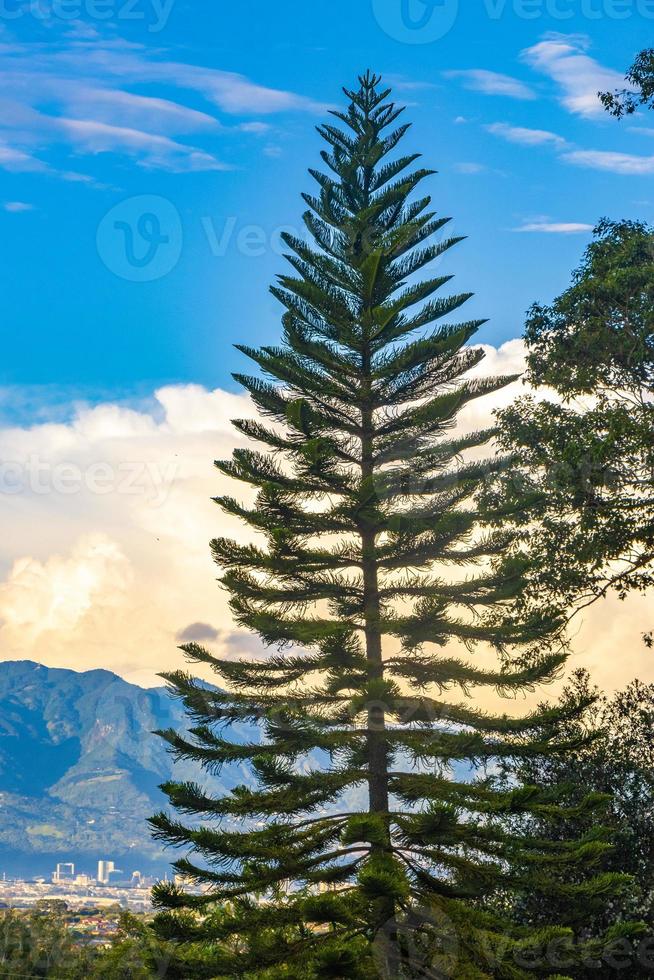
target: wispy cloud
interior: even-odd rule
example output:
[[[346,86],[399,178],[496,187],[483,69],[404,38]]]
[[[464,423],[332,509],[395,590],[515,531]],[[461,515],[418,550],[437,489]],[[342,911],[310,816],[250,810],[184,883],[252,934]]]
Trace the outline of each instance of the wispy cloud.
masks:
[[[238,125],[238,130],[245,133],[251,133],[257,135],[264,135],[270,132],[271,128],[272,128],[270,124],[259,121],[247,121]]]
[[[642,156],[617,152],[594,150],[577,150],[570,152],[564,153],[562,159],[574,165],[600,171],[608,172],[620,175],[639,176],[648,176],[654,174],[654,156]]]
[[[472,162],[462,162],[454,164],[453,169],[458,173],[465,175],[479,175],[486,172],[488,168],[483,164]]]
[[[624,78],[620,73],[604,67],[586,53],[590,42],[585,37],[554,35],[523,51],[521,57],[530,67],[552,79],[559,86],[561,103],[572,113],[584,116],[601,116],[604,111],[597,92],[624,86]]]
[[[388,73],[384,75],[384,81],[397,92],[411,92],[428,90],[437,88],[437,86],[432,82],[407,78],[404,76]]]
[[[549,131],[518,127],[503,123],[493,123],[483,127],[490,133],[512,143],[529,147],[548,147],[556,152],[560,160],[579,167],[612,173],[617,175],[646,176],[654,174],[654,156],[645,156],[614,151],[575,148],[562,137]],[[544,231],[551,230],[544,227],[525,227],[513,230],[522,231]],[[573,226],[570,231],[587,230],[587,227],[577,228]]]
[[[90,72],[101,77],[112,77],[121,79],[123,83],[155,82],[198,93],[207,101],[230,115],[269,115],[292,111],[298,111],[315,113],[324,111],[325,105],[293,92],[260,85],[241,74],[174,61],[162,60],[141,46],[122,43],[116,44],[94,42],[75,45],[51,59],[53,64],[72,68],[78,73]]]
[[[217,119],[212,115],[166,99],[145,96],[119,89],[109,89],[97,87],[82,87],[72,83],[67,90],[64,84],[60,86],[61,101],[69,115],[85,119],[91,116],[95,121],[128,128],[141,129],[148,126],[163,135],[216,131],[221,128]]]
[[[604,109],[598,97],[598,91],[611,89],[624,84],[623,75],[601,65],[587,53],[589,41],[586,37],[551,35],[521,53],[522,60],[557,83],[560,90],[560,101],[569,112],[589,118],[604,116]],[[544,147],[554,151],[560,160],[576,166],[621,175],[639,176],[654,174],[654,156],[631,154],[620,151],[586,149],[568,141],[557,133],[547,130],[517,126],[504,122],[494,122],[483,127],[490,133],[511,143],[529,147]],[[555,233],[574,233],[588,230],[587,226],[574,223],[540,221],[528,223],[513,231],[535,231]],[[631,126],[629,130],[646,135],[654,135],[654,128]]]
[[[526,222],[521,226],[511,229],[513,232],[520,233],[572,234],[587,233],[593,231],[593,225],[585,223],[571,222],[553,222],[545,220],[534,221]]]
[[[293,112],[317,112],[325,107],[297,93],[264,86],[236,73],[163,59],[161,52],[136,44],[94,36],[88,39],[77,35],[48,44],[0,44],[0,70],[4,82],[0,102],[0,169],[39,172],[80,180],[86,176],[50,166],[48,151],[52,145],[66,146],[75,155],[120,154],[138,165],[177,173],[231,169],[224,157],[231,132],[259,135],[270,132],[271,124],[256,117]],[[216,117],[222,113],[228,122]]]
[[[532,100],[537,98],[536,94],[531,88],[521,81],[510,76],[482,69],[474,69],[470,70],[455,70],[443,72],[444,77],[451,79],[460,79],[463,85],[468,89],[479,92],[485,95],[498,95],[520,100]]]
[[[513,126],[506,123],[493,123],[483,127],[490,133],[512,143],[528,147],[548,147],[556,152],[560,160],[579,167],[612,173],[617,175],[646,176],[654,174],[654,156],[645,156],[615,151],[576,148],[562,137],[550,131]],[[573,224],[570,228],[544,227],[549,222],[542,222],[512,230],[521,231],[587,231],[586,226],[578,227]]]
[[[46,171],[47,167],[44,163],[35,157],[19,148],[11,145],[4,140],[0,140],[0,168],[15,172]]]
[[[128,128],[115,126],[92,120],[81,120],[61,118],[56,121],[56,128],[70,140],[79,150],[92,154],[108,152],[121,152],[137,158],[138,163],[147,167],[166,169],[173,172],[182,172],[231,169],[227,165],[221,162],[212,155],[192,146],[179,143],[167,137]]]
[[[526,146],[540,146],[547,145],[559,148],[566,146],[566,140],[551,131],[514,126],[506,123],[497,122],[485,126],[487,131],[509,142]]]
[[[30,203],[19,201],[7,201],[2,206],[3,210],[10,213],[20,213],[34,210],[34,205]]]

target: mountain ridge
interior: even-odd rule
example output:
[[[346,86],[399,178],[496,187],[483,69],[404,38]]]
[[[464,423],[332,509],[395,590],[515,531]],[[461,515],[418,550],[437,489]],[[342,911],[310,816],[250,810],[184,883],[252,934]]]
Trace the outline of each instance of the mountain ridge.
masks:
[[[142,688],[107,670],[76,671],[65,668],[48,667],[36,661],[11,661],[0,662],[0,870],[36,865],[41,860],[72,860],[87,867],[100,857],[131,859],[133,867],[166,868],[173,858],[151,839],[147,818],[168,803],[158,786],[170,778],[197,780],[213,793],[220,793],[249,780],[247,771],[238,766],[226,768],[219,776],[209,776],[186,762],[175,763],[155,731],[171,727],[183,731],[189,726],[182,705],[168,694],[166,687]],[[231,737],[252,738],[252,730],[236,725]]]

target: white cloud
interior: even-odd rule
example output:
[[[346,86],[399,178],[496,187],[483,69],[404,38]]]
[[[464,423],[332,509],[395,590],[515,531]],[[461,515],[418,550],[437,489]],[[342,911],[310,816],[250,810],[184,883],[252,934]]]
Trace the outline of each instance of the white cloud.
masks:
[[[536,93],[524,83],[510,76],[491,71],[479,69],[471,70],[457,70],[447,71],[443,73],[446,78],[453,79],[460,79],[466,88],[487,95],[498,95],[520,100],[532,100],[537,98]]]
[[[0,167],[11,172],[31,172],[46,171],[47,167],[44,163],[33,156],[14,146],[12,146],[4,140],[0,140]]]
[[[91,120],[60,118],[52,124],[80,150],[93,154],[108,152],[124,152],[134,157],[142,164],[149,167],[155,167],[175,172],[210,170],[226,170],[231,168],[217,159],[211,154],[192,146],[174,141],[168,137]]]
[[[70,179],[84,179],[84,175],[56,171],[26,152],[25,148],[33,144],[40,146],[62,144],[69,146],[77,153],[95,154],[105,152],[121,153],[133,157],[139,164],[174,171],[229,169],[211,154],[191,145],[173,140],[162,131],[219,130],[219,124],[210,116],[190,110],[165,100],[135,97],[128,93],[102,90],[99,94],[99,103],[95,101],[96,91],[64,84],[59,93],[59,103],[77,115],[45,113],[11,99],[0,99],[2,124],[14,142],[22,142],[24,149],[0,144],[0,166],[23,171],[42,170]],[[140,129],[120,124],[121,120],[139,123]]]
[[[528,147],[546,146],[555,151],[563,161],[581,167],[622,175],[651,175],[654,171],[654,156],[642,156],[622,152],[578,148],[553,131],[517,126],[502,121],[484,125],[486,131],[508,142]],[[597,70],[601,70],[588,56],[572,53],[578,50],[582,42],[577,39],[565,41],[561,38],[544,41],[524,53],[526,59],[542,66],[550,65],[553,75],[560,79],[562,85],[565,76],[569,83],[564,101],[570,110],[583,115],[595,115],[595,102],[601,107],[596,95],[600,81],[597,76]],[[513,231],[523,231],[559,233],[574,233],[590,230],[588,225],[576,223],[554,223],[543,221],[531,222]],[[638,132],[646,134],[654,131],[639,127]],[[606,88],[609,82],[605,77],[602,83]]]
[[[19,201],[10,201],[4,203],[2,206],[5,211],[11,213],[20,213],[34,210],[34,205],[30,203]]]
[[[573,234],[593,231],[593,225],[584,223],[566,222],[534,221],[523,223],[523,225],[510,230],[520,233],[527,233],[531,232],[553,234]]]
[[[244,542],[252,538],[248,528],[222,514],[210,497],[226,493],[251,502],[253,492],[216,472],[213,458],[228,458],[234,447],[245,444],[229,420],[254,415],[248,397],[188,384],[158,389],[153,404],[135,409],[112,403],[73,409],[68,421],[0,428],[0,494],[5,517],[0,542],[0,647],[3,659],[30,659],[75,669],[108,668],[139,683],[155,684],[157,672],[183,665],[177,646],[181,635],[202,635],[219,654],[236,657],[260,651],[258,641],[234,628],[224,593],[218,588],[208,546],[209,538],[223,534]],[[650,624],[647,604],[612,601],[586,613],[582,632],[575,639],[575,664],[592,664],[607,689],[625,684],[634,674],[654,681],[654,666],[640,645],[640,635]],[[519,374],[524,366],[524,344],[515,339],[497,349],[489,346],[475,374]],[[525,389],[519,384],[467,405],[459,420],[460,429],[467,432],[489,424],[491,410],[507,404]],[[615,635],[629,648],[629,671],[614,660]]]
[[[240,132],[251,133],[258,135],[264,135],[269,132],[271,128],[270,124],[259,121],[250,121],[239,124],[238,128]]]
[[[654,156],[641,156],[617,152],[593,150],[577,150],[563,154],[562,159],[574,165],[587,168],[621,175],[636,176],[648,176],[654,174]]]
[[[139,129],[155,126],[159,134],[180,135],[185,133],[217,131],[221,128],[217,119],[211,115],[167,99],[150,97],[118,89],[72,86],[61,92],[67,114],[82,119],[92,117],[94,121],[120,127]]]
[[[604,110],[597,92],[624,87],[624,77],[620,73],[604,67],[586,53],[589,43],[588,39],[576,36],[565,36],[557,35],[544,40],[522,52],[522,58],[529,66],[547,76],[557,84],[561,92],[561,103],[572,113],[584,116],[603,116]]]
[[[384,74],[384,82],[395,91],[402,92],[408,92],[430,90],[438,88],[434,83],[426,81],[410,79],[403,76],[391,74]]]
[[[176,635],[190,623],[211,621],[231,650],[237,655],[239,642],[209,554],[208,541],[217,534],[227,533],[244,540],[248,532],[222,515],[210,497],[232,491],[245,499],[252,495],[215,471],[213,459],[227,457],[240,441],[230,419],[253,415],[248,397],[187,385],[165,387],[155,392],[154,407],[137,410],[110,403],[73,409],[70,421],[0,429],[0,494],[6,526],[0,546],[0,628],[0,647],[4,659],[28,659],[79,669],[106,667],[140,682],[155,683],[157,671],[180,664]]]
[[[0,586],[0,619],[4,641],[9,644],[18,643],[38,644],[47,640],[48,636],[64,633],[72,635],[91,613],[96,621],[106,611],[111,615],[123,604],[127,593],[133,583],[133,573],[128,561],[114,542],[101,532],[82,536],[74,545],[67,556],[55,554],[42,561],[29,557],[20,558],[14,563],[7,578]]]
[[[453,169],[457,172],[464,175],[479,175],[488,171],[485,165],[474,162],[462,162],[454,164]]]
[[[326,108],[324,104],[290,91],[263,86],[238,73],[173,61],[162,60],[155,52],[149,52],[142,46],[123,43],[100,43],[94,41],[87,44],[80,44],[53,55],[49,60],[53,73],[72,69],[76,75],[120,78],[123,88],[126,83],[156,83],[196,92],[225,112],[236,115],[244,114],[269,115],[291,111],[322,112]]]
[[[165,413],[166,426],[173,432],[179,435],[191,433],[200,434],[217,432],[224,436],[233,436],[235,432],[232,425],[232,419],[236,417],[251,417],[254,413],[249,398],[242,394],[234,394],[218,389],[210,392],[198,385],[187,385],[183,386],[168,386],[158,390],[156,394],[157,401]]]
[[[200,92],[224,111],[231,114],[273,114],[291,111],[300,111],[314,113],[323,112],[326,107],[324,103],[320,103],[292,92],[261,86],[238,74],[214,69],[197,69],[193,66],[172,63],[164,66],[165,73],[170,70],[173,77],[181,87],[187,87]]]
[[[526,146],[536,146],[547,145],[560,148],[566,145],[566,141],[555,133],[545,130],[520,127],[500,122],[486,125],[485,129],[492,134],[504,139],[509,142]]]
[[[484,377],[488,376],[522,374],[526,368],[526,349],[524,341],[520,338],[515,338],[504,343],[499,347],[488,345],[481,345],[485,355],[483,361],[472,371],[473,376]],[[473,412],[478,419],[488,419],[490,415],[496,408],[509,404],[513,399],[517,390],[521,390],[521,383],[516,383],[518,387],[504,388],[485,398],[471,403],[465,407],[458,419],[465,419],[467,412]]]
[[[270,130],[270,123],[246,117],[296,112],[317,112],[325,107],[297,93],[263,86],[239,74],[164,59],[161,50],[95,36],[81,40],[77,37],[54,38],[47,46],[36,43],[0,45],[0,70],[3,82],[0,104],[0,169],[49,173],[72,179],[72,172],[49,166],[46,155],[52,145],[66,146],[74,155],[112,152],[134,160],[139,165],[175,172],[232,169],[223,160],[223,148],[233,133],[260,135]],[[216,117],[217,112],[246,119],[228,126]],[[195,134],[192,144],[178,138]],[[221,152],[216,152],[216,140],[221,142]]]

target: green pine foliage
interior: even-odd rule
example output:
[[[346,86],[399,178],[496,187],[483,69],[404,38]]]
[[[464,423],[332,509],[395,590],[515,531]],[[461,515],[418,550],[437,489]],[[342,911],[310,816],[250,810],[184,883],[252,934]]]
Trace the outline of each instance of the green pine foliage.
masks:
[[[437,216],[419,189],[432,172],[416,165],[418,154],[395,154],[408,128],[377,76],[366,74],[335,121],[320,128],[326,172],[311,171],[319,187],[304,217],[312,243],[285,235],[292,270],[272,291],[285,309],[281,345],[242,350],[261,370],[255,377],[238,376],[259,410],[260,420],[234,423],[262,448],[239,449],[217,468],[258,491],[254,507],[225,496],[217,503],[252,528],[255,544],[219,539],[211,544],[237,624],[258,634],[271,652],[262,659],[223,660],[193,644],[184,648],[189,662],[213,668],[219,687],[211,690],[184,671],[164,675],[195,723],[190,735],[162,732],[176,757],[199,761],[212,773],[231,763],[248,766],[255,781],[215,799],[194,783],[164,787],[180,819],[161,813],[151,820],[157,837],[186,851],[174,867],[191,881],[210,887],[199,896],[170,885],[157,887],[158,929],[164,938],[213,948],[213,976],[276,977],[369,977],[450,976],[461,978],[553,976],[545,954],[534,973],[526,955],[568,935],[562,921],[537,931],[511,923],[488,897],[565,889],[568,899],[588,904],[607,900],[620,876],[593,874],[607,843],[595,828],[586,841],[532,839],[512,833],[504,816],[526,813],[554,822],[566,815],[555,792],[521,784],[498,790],[490,774],[496,761],[563,753],[572,745],[559,732],[563,709],[543,709],[521,718],[479,710],[472,693],[483,687],[514,697],[556,677],[565,662],[558,609],[513,615],[528,569],[520,555],[507,557],[512,537],[474,503],[479,488],[513,463],[493,449],[493,428],[462,435],[456,419],[466,405],[504,387],[513,377],[479,377],[482,348],[468,346],[481,321],[442,325],[470,296],[441,294],[449,278],[433,265],[460,239],[442,234],[449,219]],[[231,723],[258,724],[262,738],[240,745],[228,737]],[[494,655],[490,667],[471,656],[479,648]],[[574,866],[574,884],[565,884],[560,868]],[[579,805],[589,810],[603,801],[591,797]]]

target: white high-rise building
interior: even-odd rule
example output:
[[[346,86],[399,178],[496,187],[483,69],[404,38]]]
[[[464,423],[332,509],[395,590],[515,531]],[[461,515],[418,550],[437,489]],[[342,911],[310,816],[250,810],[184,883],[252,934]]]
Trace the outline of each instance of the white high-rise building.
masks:
[[[52,877],[53,882],[57,883],[58,882],[69,881],[75,878],[75,867],[73,863],[58,863]]]
[[[102,860],[98,861],[97,881],[105,885],[109,880],[109,873],[115,870],[115,865],[113,861]]]

